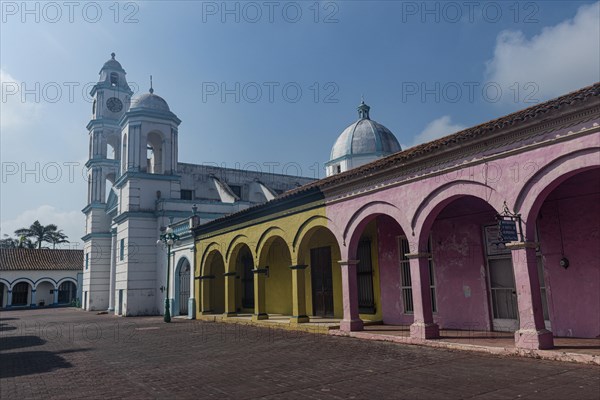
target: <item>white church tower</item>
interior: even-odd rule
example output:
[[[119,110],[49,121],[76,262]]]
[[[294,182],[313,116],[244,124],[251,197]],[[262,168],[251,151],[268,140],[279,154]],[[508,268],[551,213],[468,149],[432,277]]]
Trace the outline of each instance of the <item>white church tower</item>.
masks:
[[[181,122],[175,114],[171,112],[166,101],[155,93],[151,86],[149,93],[143,94],[132,101],[131,107],[121,120],[121,138],[122,142],[121,175],[114,185],[119,197],[118,215],[114,220],[117,225],[117,242],[118,256],[116,262],[117,275],[115,285],[117,296],[116,306],[119,313],[129,315],[150,315],[157,314],[162,303],[155,288],[164,286],[164,268],[157,268],[158,249],[156,243],[162,229],[169,224],[168,213],[157,219],[157,202],[162,199],[181,199],[180,176],[176,175],[178,160],[177,149],[178,127]]]
[[[92,117],[87,126],[89,133],[89,156],[86,164],[88,181],[87,204],[83,211],[86,216],[86,227],[84,240],[84,274],[82,296],[82,306],[87,309],[107,309],[109,304],[110,268],[112,246],[111,219],[106,213],[107,193],[107,181],[111,187],[119,174],[119,164],[121,144],[121,129],[118,121],[129,108],[132,92],[125,78],[125,71],[112,52],[111,59],[104,63],[99,73],[99,80],[90,93],[93,98]]]
[[[204,223],[272,199],[279,194],[311,181],[307,178],[255,171],[250,171],[178,162],[178,129],[181,122],[163,98],[155,94],[151,83],[149,92],[133,98],[133,93],[126,81],[125,72],[113,53],[100,71],[100,79],[90,92],[93,97],[92,118],[88,125],[90,142],[87,166],[88,180],[87,204],[83,210],[86,217],[86,233],[84,237],[84,272],[82,296],[82,308],[87,310],[110,311],[125,316],[163,314],[166,293],[174,315],[194,316],[193,286],[197,275],[194,256],[194,239],[189,229],[189,223]],[[157,245],[157,240],[171,224],[183,240],[173,246],[169,283],[167,281],[167,255],[164,249]]]

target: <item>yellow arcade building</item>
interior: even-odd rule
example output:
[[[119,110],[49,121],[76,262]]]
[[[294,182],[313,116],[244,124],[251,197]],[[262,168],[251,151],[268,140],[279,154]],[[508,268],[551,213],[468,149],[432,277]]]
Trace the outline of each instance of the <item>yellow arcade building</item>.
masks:
[[[248,209],[194,228],[196,254],[195,291],[197,318],[202,320],[211,315],[216,319],[248,320],[257,321],[272,318],[289,321],[292,325],[309,322],[327,322],[334,325],[343,318],[342,280],[340,262],[342,258],[338,242],[329,226],[332,222],[326,217],[323,193],[317,187],[307,190],[303,189],[292,191],[266,204]],[[361,308],[360,319],[374,321],[381,320],[379,301],[379,274],[376,255],[377,243],[375,233],[372,240],[364,241],[373,248],[368,250],[372,256],[372,290],[368,290],[367,307]],[[365,230],[365,236],[375,229],[375,224]]]

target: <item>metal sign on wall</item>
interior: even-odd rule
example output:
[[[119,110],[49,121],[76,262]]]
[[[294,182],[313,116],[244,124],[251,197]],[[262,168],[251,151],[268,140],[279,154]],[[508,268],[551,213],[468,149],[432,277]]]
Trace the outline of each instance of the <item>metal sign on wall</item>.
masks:
[[[516,221],[512,219],[500,219],[499,222],[499,235],[500,239],[503,243],[519,241],[518,237],[517,226]]]
[[[506,243],[520,241],[524,241],[522,230],[522,224],[521,215],[510,211],[505,201],[503,213],[496,216],[498,223],[498,238],[501,243]]]

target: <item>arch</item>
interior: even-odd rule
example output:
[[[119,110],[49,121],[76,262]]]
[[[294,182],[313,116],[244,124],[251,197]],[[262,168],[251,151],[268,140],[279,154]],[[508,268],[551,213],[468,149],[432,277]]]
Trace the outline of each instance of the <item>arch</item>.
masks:
[[[34,282],[34,281],[28,278],[18,278],[13,281],[12,280],[11,286],[8,287],[11,289],[12,291],[12,289],[15,285],[19,283],[24,282],[28,283],[33,289],[35,285]]]
[[[35,281],[33,288],[37,290],[38,285],[43,282],[48,282],[52,285],[54,289],[57,289],[58,285],[57,282],[53,279],[49,277],[42,277]]]
[[[433,222],[441,211],[450,203],[459,198],[468,196],[475,197],[482,200],[496,210],[501,210],[503,201],[495,190],[486,184],[474,181],[458,180],[442,185],[425,197],[422,202],[418,205],[411,221],[411,226],[413,237],[416,231],[418,236],[416,245],[417,249],[411,249],[411,251],[421,251],[426,243],[426,238]],[[423,242],[423,236],[425,233],[425,242]]]
[[[416,242],[409,245],[411,253],[420,253],[418,262],[410,266],[412,285],[420,285],[421,294],[429,292],[429,296],[416,297],[414,302],[420,301],[423,312],[427,319],[432,319],[436,312],[435,322],[442,328],[463,329],[471,324],[475,324],[481,329],[513,330],[518,328],[517,319],[516,289],[510,251],[506,253],[504,248],[496,254],[493,263],[487,256],[486,246],[491,242],[487,238],[488,226],[497,224],[496,217],[498,210],[483,197],[458,191],[439,197],[426,208],[428,212],[417,227]],[[504,305],[503,312],[498,312],[499,305]],[[419,275],[413,275],[419,270]]]
[[[11,289],[12,293],[12,299],[11,306],[29,306],[32,298],[32,291],[33,287],[30,279],[19,278],[18,280],[14,281]],[[22,285],[27,285],[27,289],[23,290],[24,286]]]
[[[563,182],[573,176],[591,169],[599,168],[600,147],[593,147],[568,153],[557,158],[535,173],[525,184],[515,199],[514,208],[515,212],[520,212],[525,223],[527,237],[533,237],[535,227],[533,223],[527,223],[532,215],[534,220],[538,214],[542,204],[548,195]]]
[[[10,288],[12,283],[7,280],[3,278],[0,278],[0,283],[2,283],[6,285],[8,289],[9,288]]]
[[[598,239],[600,224],[600,165],[595,167],[584,167],[576,171],[564,170],[564,174],[554,179],[539,192],[538,198],[532,202],[533,206],[527,220],[528,240],[535,238],[537,264],[541,287],[544,319],[551,322],[551,329],[556,337],[568,336],[592,338],[600,336],[600,303],[597,298],[600,288],[600,275]],[[552,188],[548,193],[547,188]]]
[[[201,312],[207,314],[222,314],[225,309],[225,284],[224,280],[225,268],[223,256],[219,250],[213,249],[207,256],[201,270],[202,273],[200,277],[201,286],[202,306]]]
[[[176,265],[173,276],[174,286],[174,298],[173,315],[188,315],[188,302],[191,295],[190,286],[190,274],[191,264],[186,256],[181,256],[177,262]]]
[[[234,249],[234,246],[237,247],[237,242],[243,238],[247,238],[247,236],[243,234],[239,234],[234,237],[229,244],[226,251],[225,258],[226,261],[229,261],[232,254],[232,250]]]
[[[9,287],[5,280],[0,278],[0,308],[4,308],[5,304],[8,300],[8,287]]]
[[[327,226],[333,222],[328,218],[322,215],[316,215],[310,217],[305,221],[301,224],[293,238],[292,248],[295,253],[299,250],[299,245],[309,230],[316,226],[321,226],[327,229]],[[323,219],[325,222],[321,223]]]
[[[68,304],[75,300],[77,295],[77,284],[73,282],[73,281],[69,279],[64,279],[57,289],[58,291],[57,298],[57,304]]]
[[[258,254],[259,261],[258,268],[268,268],[268,273],[266,276],[264,290],[266,309],[266,314],[273,314],[292,315],[292,270],[289,268],[292,264],[291,253],[288,245],[282,236],[276,235],[271,235],[266,241]]]
[[[163,145],[165,140],[163,134],[159,131],[153,130],[146,135],[147,160],[146,171],[147,173],[158,174],[164,174],[164,158]]]
[[[205,262],[207,258],[213,251],[217,251],[221,254],[221,246],[219,243],[215,242],[211,242],[205,249],[202,254],[200,262],[200,272],[199,270],[200,275],[202,275]]]
[[[343,318],[343,313],[341,271],[338,262],[342,258],[340,245],[337,237],[328,227],[321,224],[319,219],[307,225],[297,245],[296,256],[292,263],[309,266],[305,269],[306,288],[306,306],[308,314],[328,317]]]
[[[121,155],[120,154],[120,142],[121,136],[117,133],[112,134],[108,135],[107,140],[107,159],[116,160],[120,159]],[[109,154],[109,149],[112,150],[112,154]]]
[[[66,281],[70,281],[76,285],[78,283],[76,279],[71,277],[64,277],[57,281],[56,285],[59,286]]]
[[[259,259],[263,249],[271,239],[275,237],[280,237],[285,243],[285,239],[283,238],[283,234],[286,234],[284,230],[277,226],[272,226],[267,229],[261,234],[259,238],[255,250],[255,254]]]
[[[232,249],[227,264],[227,274],[235,274],[236,280],[232,290],[234,294],[231,300],[235,306],[235,310],[250,309],[254,309],[254,300],[255,296],[254,289],[254,281],[255,257],[250,246],[244,242],[238,241]]]
[[[357,244],[364,228],[379,215],[386,215],[395,221],[400,226],[403,231],[401,220],[402,216],[399,209],[394,205],[388,202],[382,201],[372,201],[358,208],[350,218],[343,232],[343,245],[347,246],[349,255],[353,255],[355,253]]]

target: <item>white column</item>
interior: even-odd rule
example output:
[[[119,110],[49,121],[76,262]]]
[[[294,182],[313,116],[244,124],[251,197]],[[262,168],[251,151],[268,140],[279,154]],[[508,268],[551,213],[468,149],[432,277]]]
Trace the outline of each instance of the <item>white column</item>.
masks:
[[[117,244],[116,228],[112,233],[111,247],[110,258],[110,270],[109,293],[109,302],[108,311],[114,311],[115,295],[116,268],[116,242]]]
[[[58,296],[59,292],[58,291],[58,287],[55,287],[53,291],[54,298],[53,300],[53,304],[56,305],[58,304]]]
[[[190,264],[190,296],[188,302],[188,319],[195,319],[195,280],[195,257],[196,259],[195,250],[195,243],[194,245],[194,249],[192,253],[193,260]]]

